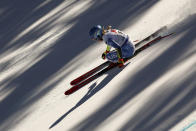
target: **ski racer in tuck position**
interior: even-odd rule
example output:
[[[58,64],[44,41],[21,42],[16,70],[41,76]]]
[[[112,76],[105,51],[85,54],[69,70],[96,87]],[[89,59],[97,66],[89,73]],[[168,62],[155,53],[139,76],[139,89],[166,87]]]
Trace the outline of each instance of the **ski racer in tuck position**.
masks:
[[[127,58],[132,57],[130,56],[134,55],[135,49],[135,47],[133,43],[129,40],[129,36],[121,31],[116,29],[112,29],[109,25],[107,29],[105,29],[101,26],[99,25],[95,25],[97,26],[92,27],[89,32],[90,38],[93,40],[99,41],[103,41],[105,42],[107,46],[106,51],[102,54],[102,58],[105,59],[107,59],[113,63],[118,63],[118,66],[121,67],[124,65],[124,59]],[[111,51],[112,46],[114,49],[116,49]]]

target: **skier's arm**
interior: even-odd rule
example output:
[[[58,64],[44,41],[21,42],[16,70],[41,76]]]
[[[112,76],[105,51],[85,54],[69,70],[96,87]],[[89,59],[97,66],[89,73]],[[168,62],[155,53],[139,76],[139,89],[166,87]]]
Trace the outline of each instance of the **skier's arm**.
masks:
[[[122,52],[120,47],[116,42],[111,39],[108,39],[108,44],[112,46],[117,50],[117,54],[118,58],[122,58]]]
[[[105,59],[106,55],[106,54],[110,52],[111,46],[107,45],[106,50],[102,55],[102,59]]]
[[[110,51],[111,47],[112,46],[107,45],[106,50],[108,53]]]
[[[124,61],[122,57],[122,53],[121,49],[117,48],[116,51],[117,49],[117,53],[118,59],[119,67],[122,67],[124,65]]]
[[[121,59],[122,57],[122,53],[121,48],[116,48],[118,58]]]

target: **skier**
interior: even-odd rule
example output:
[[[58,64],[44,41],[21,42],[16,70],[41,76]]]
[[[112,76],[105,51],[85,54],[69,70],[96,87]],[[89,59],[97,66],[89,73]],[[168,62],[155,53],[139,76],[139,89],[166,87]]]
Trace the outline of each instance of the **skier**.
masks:
[[[133,55],[135,51],[135,47],[131,41],[129,40],[129,36],[121,31],[116,29],[112,29],[111,26],[108,26],[107,29],[105,29],[101,26],[99,25],[95,25],[97,26],[92,27],[89,32],[90,38],[93,40],[99,41],[103,41],[105,42],[107,46],[106,51],[102,54],[102,58],[104,59],[108,58],[107,59],[113,63],[119,63],[118,66],[121,67],[124,65],[124,58],[128,58],[132,56]],[[116,50],[111,51],[112,46]]]

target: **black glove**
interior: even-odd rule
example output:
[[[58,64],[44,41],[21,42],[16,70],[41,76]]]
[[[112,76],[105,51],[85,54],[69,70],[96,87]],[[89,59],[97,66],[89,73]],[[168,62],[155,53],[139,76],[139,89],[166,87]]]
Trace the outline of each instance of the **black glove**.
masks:
[[[104,59],[106,59],[106,54],[110,52],[109,51],[105,51],[102,55],[102,59],[106,60]]]

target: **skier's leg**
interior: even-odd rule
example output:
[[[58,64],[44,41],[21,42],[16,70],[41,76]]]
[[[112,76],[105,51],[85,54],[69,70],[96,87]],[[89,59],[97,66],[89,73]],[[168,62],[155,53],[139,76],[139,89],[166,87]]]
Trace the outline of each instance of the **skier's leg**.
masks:
[[[128,41],[128,42],[124,44],[121,48],[122,56],[122,58],[127,58],[131,57],[134,53],[135,51],[135,47],[132,43]],[[118,62],[118,58],[117,51],[115,50],[110,52],[106,55],[106,58],[110,61],[114,63],[117,63]]]
[[[106,56],[106,58],[110,61],[114,63],[117,63],[118,61],[117,51],[114,50],[114,51],[109,52]]]
[[[128,41],[128,42],[123,45],[121,49],[122,51],[122,56],[123,58],[127,58],[131,57],[134,53],[135,51],[135,47],[132,43]]]

